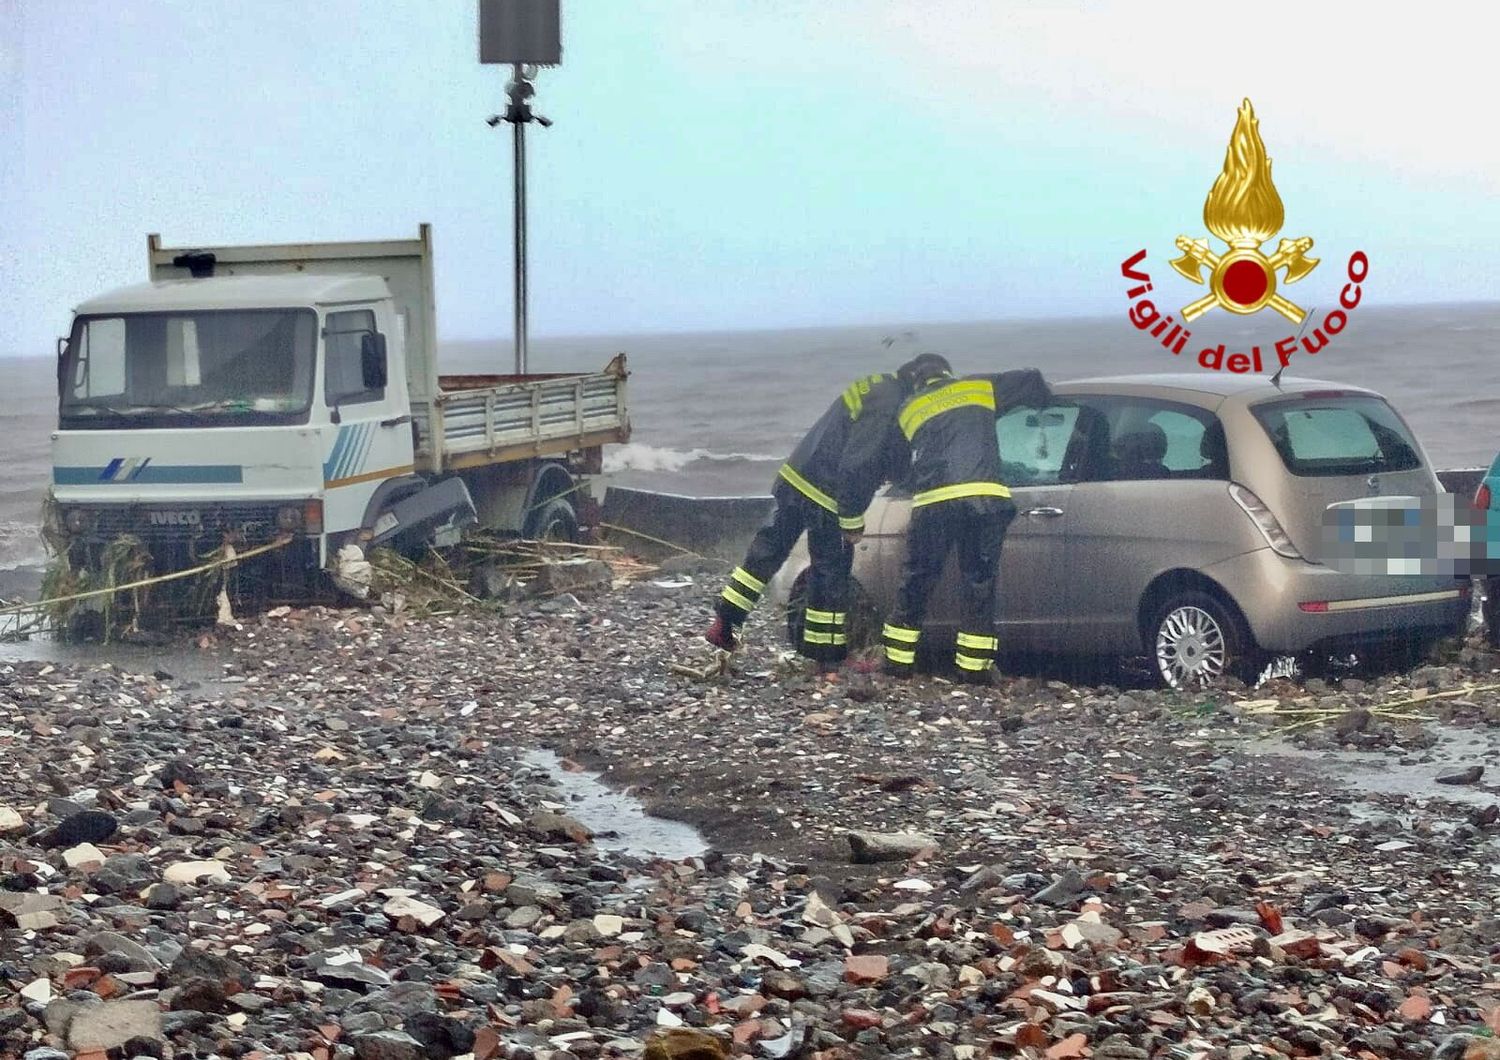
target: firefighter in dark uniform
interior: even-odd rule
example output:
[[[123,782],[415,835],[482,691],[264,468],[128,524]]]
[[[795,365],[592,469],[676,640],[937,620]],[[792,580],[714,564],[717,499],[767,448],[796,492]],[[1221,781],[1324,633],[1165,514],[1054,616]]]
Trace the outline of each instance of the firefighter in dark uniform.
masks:
[[[864,513],[881,482],[906,468],[910,456],[897,422],[897,411],[916,386],[912,361],[894,373],[874,375],[853,382],[814,425],[781,468],[773,490],[775,509],[770,521],[758,531],[742,564],[733,571],[716,605],[716,615],[705,636],[712,645],[727,651],[735,649],[739,627],[759,602],[767,584],[787,558],[802,533],[806,530],[811,564],[807,586],[803,634],[798,650],[827,670],[835,669],[847,655],[848,584],[854,544],[864,530]]]
[[[959,677],[974,684],[988,683],[998,644],[993,622],[997,573],[1004,536],[1016,512],[1008,487],[1002,481],[996,417],[1015,407],[1043,407],[1051,401],[1050,390],[1039,371],[1031,369],[957,379],[934,365],[920,373],[916,391],[904,402],[898,417],[899,428],[911,445],[913,494],[904,571],[896,609],[883,630],[886,672],[902,678],[913,672],[925,608],[951,548],[956,550],[962,586],[962,610],[955,657]]]

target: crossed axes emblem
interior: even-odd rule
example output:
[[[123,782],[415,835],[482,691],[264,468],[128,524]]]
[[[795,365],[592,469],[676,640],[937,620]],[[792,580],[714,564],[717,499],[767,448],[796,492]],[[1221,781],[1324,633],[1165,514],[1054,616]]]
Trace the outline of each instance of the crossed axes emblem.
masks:
[[[1305,256],[1314,243],[1313,238],[1281,239],[1275,253],[1267,258],[1255,244],[1246,241],[1234,244],[1228,253],[1222,256],[1211,250],[1206,239],[1193,240],[1180,235],[1174,244],[1184,255],[1169,262],[1178,273],[1195,283],[1204,284],[1203,267],[1208,267],[1210,293],[1184,307],[1180,312],[1184,320],[1190,322],[1216,305],[1236,314],[1248,314],[1268,306],[1298,325],[1304,320],[1307,311],[1276,292],[1278,270],[1285,268],[1284,282],[1290,284],[1302,279],[1319,264],[1319,259]]]

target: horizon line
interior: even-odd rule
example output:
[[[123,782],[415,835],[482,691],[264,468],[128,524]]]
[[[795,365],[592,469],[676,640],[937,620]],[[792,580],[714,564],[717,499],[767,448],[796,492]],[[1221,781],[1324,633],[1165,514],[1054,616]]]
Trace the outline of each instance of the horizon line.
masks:
[[[1124,314],[1098,312],[1036,316],[980,317],[894,321],[874,321],[804,324],[791,323],[775,327],[748,327],[740,326],[672,328],[660,330],[620,331],[547,332],[529,334],[528,340],[552,343],[576,340],[623,339],[673,337],[865,330],[894,332],[915,331],[920,328],[989,325],[1045,324],[1060,322],[1103,322]],[[1383,312],[1446,308],[1471,309],[1490,307],[1500,310],[1500,299],[1479,300],[1403,302],[1368,307],[1367,314],[1377,315]],[[437,339],[440,347],[445,344],[493,344],[501,349],[513,348],[514,336],[441,336]],[[41,353],[0,353],[0,360],[44,359],[52,355],[49,351]]]

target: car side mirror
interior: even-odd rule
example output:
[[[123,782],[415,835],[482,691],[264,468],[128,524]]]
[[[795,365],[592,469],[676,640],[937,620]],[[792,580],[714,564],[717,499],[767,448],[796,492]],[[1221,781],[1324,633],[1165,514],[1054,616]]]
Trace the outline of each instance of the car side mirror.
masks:
[[[387,357],[385,335],[373,332],[367,332],[361,335],[360,353],[363,385],[366,390],[381,390],[387,385]]]

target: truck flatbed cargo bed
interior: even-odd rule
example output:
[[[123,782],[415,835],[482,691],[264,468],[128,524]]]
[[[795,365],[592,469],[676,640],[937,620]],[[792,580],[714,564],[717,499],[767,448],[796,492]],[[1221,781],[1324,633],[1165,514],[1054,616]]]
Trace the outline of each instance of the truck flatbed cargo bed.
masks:
[[[440,472],[534,457],[557,455],[628,439],[630,430],[626,404],[626,371],[623,357],[618,357],[602,372],[587,374],[564,373],[524,375],[446,375],[439,377],[437,394],[432,401],[413,401],[413,414],[418,425],[418,466],[425,471]]]

